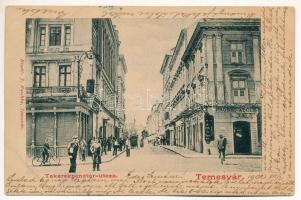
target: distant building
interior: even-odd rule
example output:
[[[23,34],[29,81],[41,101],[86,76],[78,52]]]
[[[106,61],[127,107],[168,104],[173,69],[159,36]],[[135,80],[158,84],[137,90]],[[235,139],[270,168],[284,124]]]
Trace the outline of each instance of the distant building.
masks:
[[[124,97],[125,91],[125,75],[127,72],[127,68],[124,56],[120,54],[119,59],[119,64],[117,70],[117,87],[116,110],[117,113],[116,114],[118,118],[118,124],[117,126],[120,132],[123,134],[125,133],[125,119],[126,121],[125,114],[125,95]]]
[[[150,135],[156,135],[160,136],[164,135],[164,126],[163,115],[164,109],[163,111],[163,106],[162,102],[158,102],[154,104],[151,109],[151,113],[148,115],[146,125],[146,130],[149,134]]]
[[[26,102],[27,113],[26,117],[27,129],[27,138],[26,143],[28,155],[32,155],[38,152],[47,137],[50,141],[50,146],[56,155],[63,156],[67,156],[66,147],[74,134],[88,141],[95,137],[107,137],[119,134],[118,129],[119,118],[116,112],[116,99],[123,94],[117,92],[117,69],[119,65],[119,41],[117,32],[110,19],[27,19],[26,24],[26,75],[27,79]]]
[[[261,96],[260,89],[261,85],[260,46],[260,21],[256,19],[207,19],[197,23],[192,33],[187,29],[182,30],[176,45],[172,53],[165,56],[161,69],[163,77],[164,104],[165,133],[170,139],[170,144],[184,147],[202,153],[217,153],[216,142],[220,134],[224,135],[228,141],[227,154],[261,154]]]

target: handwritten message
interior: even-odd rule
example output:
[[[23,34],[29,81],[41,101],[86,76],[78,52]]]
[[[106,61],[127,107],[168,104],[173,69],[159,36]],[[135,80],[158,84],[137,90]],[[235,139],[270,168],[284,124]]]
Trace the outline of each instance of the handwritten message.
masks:
[[[232,12],[223,8],[219,7],[211,7],[207,9],[200,11],[197,12],[193,11],[155,11],[139,10],[136,12],[132,12],[123,7],[105,6],[100,6],[99,8],[101,12],[100,16],[103,17],[109,17],[115,19],[131,17],[135,17],[149,19],[155,19],[166,18],[170,19],[185,18],[189,18],[193,19],[211,17],[215,17],[222,16],[224,17],[239,16],[243,17],[248,18],[254,17],[255,13],[252,13],[240,12],[237,10]]]
[[[163,194],[186,195],[230,195],[265,194],[267,195],[272,194],[274,195],[281,194],[283,190],[290,192],[294,191],[294,181],[282,179],[281,174],[259,175],[245,175],[240,177],[239,179],[227,178],[223,180],[219,179],[217,181],[216,176],[208,175],[206,179],[196,177],[190,177],[185,174],[181,174],[149,172],[142,174],[131,171],[124,178],[106,179],[65,179],[49,179],[45,177],[37,178],[26,177],[15,173],[9,176],[6,180],[6,192],[12,194],[87,194],[91,195],[96,194],[113,195],[124,194],[131,195],[136,194],[154,195]]]
[[[65,178],[42,174],[34,173],[34,169],[17,159],[13,165],[30,169],[32,173],[23,173],[11,167],[12,163],[6,165],[5,176],[5,190],[7,194],[70,194],[89,194],[118,195],[124,194],[131,195],[241,195],[290,195],[294,193],[294,61],[294,33],[292,9],[283,7],[274,8],[270,7],[249,9],[244,8],[208,7],[197,9],[159,9],[150,9],[139,7],[135,9],[128,7],[101,6],[90,8],[46,7],[40,8],[19,6],[10,12],[19,13],[19,19],[44,17],[51,18],[81,17],[108,18],[118,19],[125,18],[166,19],[176,19],[187,18],[192,19],[215,18],[261,18],[260,48],[261,52],[260,62],[261,66],[262,126],[262,172],[231,174],[209,174],[201,172],[195,173],[173,173],[171,168],[170,172],[146,171],[142,173],[131,171],[121,174],[117,173],[109,178],[104,176],[79,178]],[[16,82],[20,95],[18,100],[20,111],[21,129],[23,129],[25,112],[24,61],[16,59],[16,65],[19,69],[19,78]],[[6,151],[6,158],[11,158],[13,153],[17,152],[16,156],[24,153],[25,149],[9,143],[5,145],[11,151]],[[7,137],[15,137],[9,133]],[[19,148],[14,150],[15,146]]]
[[[99,6],[97,10],[94,9],[94,13],[96,13],[98,18],[111,18],[113,19],[130,18],[159,19],[167,18],[170,19],[174,19],[187,18],[194,19],[212,17],[235,17],[252,18],[257,14],[254,12],[244,12],[238,10],[240,9],[231,10],[220,7],[208,7],[198,11],[193,11],[189,10],[183,11],[175,10],[165,11],[159,8],[154,11],[149,11],[143,7],[137,7],[137,10],[127,9],[130,7],[108,6]],[[41,17],[45,16],[55,18],[63,18],[73,14],[69,12],[68,13],[68,9],[62,9],[65,7],[60,7],[59,9],[53,8],[37,8],[19,7],[18,9],[22,16],[31,17]]]
[[[39,17],[45,15],[49,16],[47,17],[61,18],[66,16],[68,14],[62,9],[52,9],[42,8],[44,9],[38,8],[28,8],[22,7],[17,9],[20,11],[21,15],[31,18],[29,17]]]
[[[294,109],[292,101],[294,100],[292,93],[294,85],[293,87],[294,74],[291,72],[293,67],[292,52],[292,47],[288,47],[287,40],[287,26],[289,22],[287,19],[287,8],[264,8],[262,11],[262,62],[263,80],[262,78],[263,101],[263,149],[265,152],[263,158],[264,171],[272,171],[281,173],[290,177],[293,173],[293,161],[292,157],[293,153],[293,129],[292,122]]]

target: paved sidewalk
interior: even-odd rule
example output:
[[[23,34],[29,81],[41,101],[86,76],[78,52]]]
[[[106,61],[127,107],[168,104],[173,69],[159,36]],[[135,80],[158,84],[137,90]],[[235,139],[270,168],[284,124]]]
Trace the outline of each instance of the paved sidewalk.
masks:
[[[118,151],[116,156],[113,156],[113,151],[108,151],[106,156],[104,153],[101,157],[101,163],[105,163],[110,162],[115,159],[119,157],[119,156],[125,152],[124,150],[122,151]],[[93,163],[92,157],[91,156],[87,156],[85,161],[80,160],[79,156],[78,154],[76,162],[78,166],[79,165],[92,165]],[[70,160],[67,156],[65,157],[58,157],[60,158],[60,162],[59,165],[70,165]],[[32,162],[32,158],[29,158],[31,159],[27,161],[30,163]],[[47,167],[47,162],[46,165]],[[53,165],[55,165],[54,163]]]
[[[103,163],[110,162],[118,157],[126,151],[118,151],[116,156],[113,156],[113,151],[108,151],[106,156],[104,153],[101,157],[101,163]],[[78,156],[77,163],[77,165],[90,165],[94,162],[93,161],[91,156],[87,156],[85,161],[81,161]],[[61,158],[61,165],[67,164],[68,166],[70,163],[69,159],[68,157],[65,157]]]
[[[183,147],[176,146],[164,145],[160,145],[160,147],[173,152],[180,155],[181,156],[185,158],[215,158],[219,155],[212,155],[204,154],[194,151],[191,150]],[[260,159],[263,157],[260,155],[226,155],[227,158],[234,158],[232,159],[239,158],[245,158],[256,159]]]

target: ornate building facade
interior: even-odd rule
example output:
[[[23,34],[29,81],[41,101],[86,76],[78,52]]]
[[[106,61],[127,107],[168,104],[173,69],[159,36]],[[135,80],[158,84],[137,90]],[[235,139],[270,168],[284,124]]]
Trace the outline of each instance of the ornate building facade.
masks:
[[[150,134],[148,135],[153,135],[162,136],[164,133],[164,126],[163,113],[164,111],[162,102],[158,102],[154,104],[151,109],[151,113],[148,115],[146,123],[146,131]]]
[[[183,29],[171,56],[166,54],[161,70],[164,78],[163,88],[165,97],[165,133],[170,139],[170,144],[184,147],[202,153],[217,153],[216,142],[219,135],[224,135],[227,139],[227,154],[261,154],[261,95],[260,91],[261,83],[260,50],[260,21],[255,19],[207,19],[197,23],[191,35],[188,29]]]
[[[116,110],[116,114],[118,118],[118,122],[117,126],[119,134],[121,137],[120,133],[123,134],[126,132],[125,122],[126,118],[125,113],[125,95],[124,97],[125,91],[125,75],[127,72],[127,68],[124,56],[120,54],[119,59],[119,64],[117,70],[117,87]]]
[[[118,130],[116,125],[119,119],[116,113],[117,81],[117,69],[119,65],[119,43],[117,31],[109,19],[27,19],[26,24],[26,105],[27,113],[26,117],[27,129],[27,138],[26,142],[27,150],[27,155],[33,155],[38,152],[46,139],[49,140],[52,151],[59,156],[67,156],[66,147],[74,134],[88,141],[94,137],[106,137],[118,135]]]

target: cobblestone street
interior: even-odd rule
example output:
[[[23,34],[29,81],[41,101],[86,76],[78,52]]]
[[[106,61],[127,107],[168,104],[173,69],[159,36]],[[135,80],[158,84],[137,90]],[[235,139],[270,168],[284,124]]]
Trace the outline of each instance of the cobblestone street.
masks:
[[[139,172],[159,171],[164,172],[164,171],[183,172],[224,172],[242,172],[261,171],[261,161],[260,157],[251,157],[243,156],[237,157],[229,156],[224,165],[220,164],[220,161],[216,155],[195,157],[197,156],[185,157],[179,154],[169,150],[161,146],[154,146],[147,143],[144,148],[135,149],[131,150],[131,156],[126,158],[126,154],[122,151],[115,159],[112,155],[112,152],[108,152],[108,154],[102,158],[103,162],[100,168],[101,173],[127,172],[132,170]],[[47,166],[35,167],[35,172],[58,172],[56,173],[68,172],[69,168],[69,160],[66,158],[61,158],[61,166]],[[85,162],[78,160],[77,163],[77,173],[92,172],[92,162],[89,156]]]

